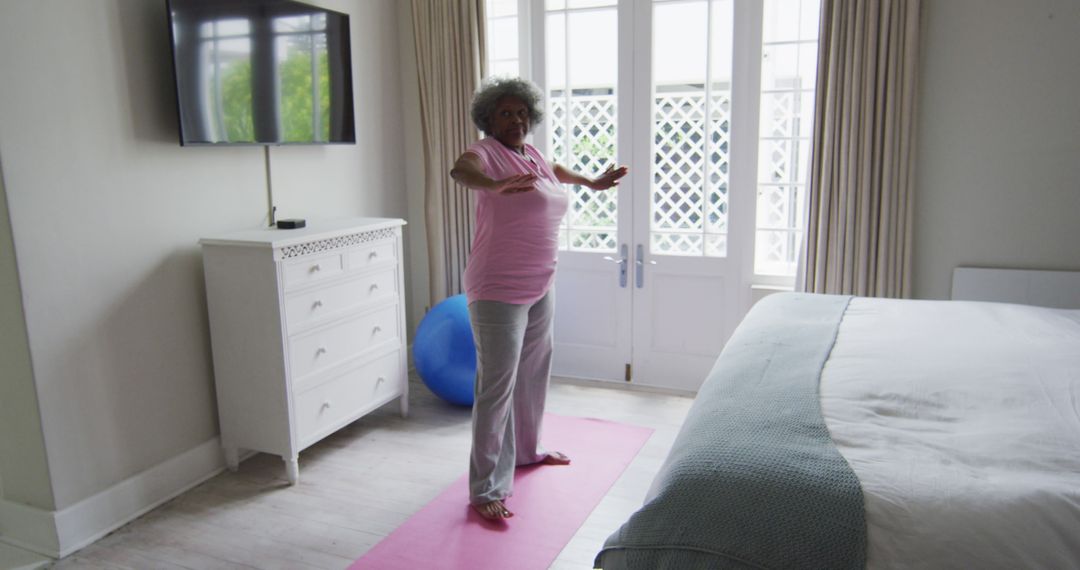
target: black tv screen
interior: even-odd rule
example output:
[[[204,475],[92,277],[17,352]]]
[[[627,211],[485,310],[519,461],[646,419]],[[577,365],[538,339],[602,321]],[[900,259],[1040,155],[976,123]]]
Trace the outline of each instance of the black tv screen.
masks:
[[[348,15],[290,0],[167,0],[176,88],[182,145],[279,144],[320,144],[355,143],[349,25]]]

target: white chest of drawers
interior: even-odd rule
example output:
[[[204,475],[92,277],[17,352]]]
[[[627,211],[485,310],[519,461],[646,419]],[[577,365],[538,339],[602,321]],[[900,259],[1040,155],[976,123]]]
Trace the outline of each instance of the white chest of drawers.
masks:
[[[203,238],[202,244],[221,438],[228,468],[237,469],[241,450],[260,451],[283,457],[289,482],[298,482],[298,452],[385,403],[399,397],[402,416],[408,412],[402,240],[403,219],[362,218],[318,223],[297,230],[253,230]]]

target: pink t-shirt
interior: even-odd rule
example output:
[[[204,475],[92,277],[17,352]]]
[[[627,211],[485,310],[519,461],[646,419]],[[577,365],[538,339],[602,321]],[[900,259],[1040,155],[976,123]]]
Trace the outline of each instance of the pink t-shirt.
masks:
[[[554,280],[558,243],[558,226],[568,207],[568,195],[549,165],[535,148],[526,143],[524,152],[531,160],[508,148],[493,137],[488,137],[470,146],[468,150],[479,156],[487,176],[496,179],[527,173],[536,174],[535,191],[505,194],[477,189],[476,226],[471,252],[464,275],[464,284],[468,302],[487,300],[516,304],[530,304],[544,297]]]

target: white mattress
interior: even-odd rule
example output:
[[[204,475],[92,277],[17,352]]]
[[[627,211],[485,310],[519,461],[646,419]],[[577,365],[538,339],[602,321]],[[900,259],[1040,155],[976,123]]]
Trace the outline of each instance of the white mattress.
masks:
[[[821,400],[826,423],[839,449],[861,481],[865,498],[869,541],[868,568],[882,568],[1080,568],[1080,312],[1013,305],[969,302],[905,301],[853,298],[839,329],[837,341],[821,375]]]

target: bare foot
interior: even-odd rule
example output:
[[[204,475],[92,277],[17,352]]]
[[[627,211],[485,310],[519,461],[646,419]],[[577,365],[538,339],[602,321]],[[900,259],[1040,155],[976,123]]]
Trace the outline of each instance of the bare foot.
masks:
[[[553,452],[548,452],[547,456],[541,461],[542,464],[549,465],[566,465],[570,463],[569,457],[560,452],[555,451]]]
[[[484,518],[490,520],[500,520],[512,517],[513,513],[507,509],[504,503],[500,500],[497,500],[480,504],[473,504],[472,507]]]

